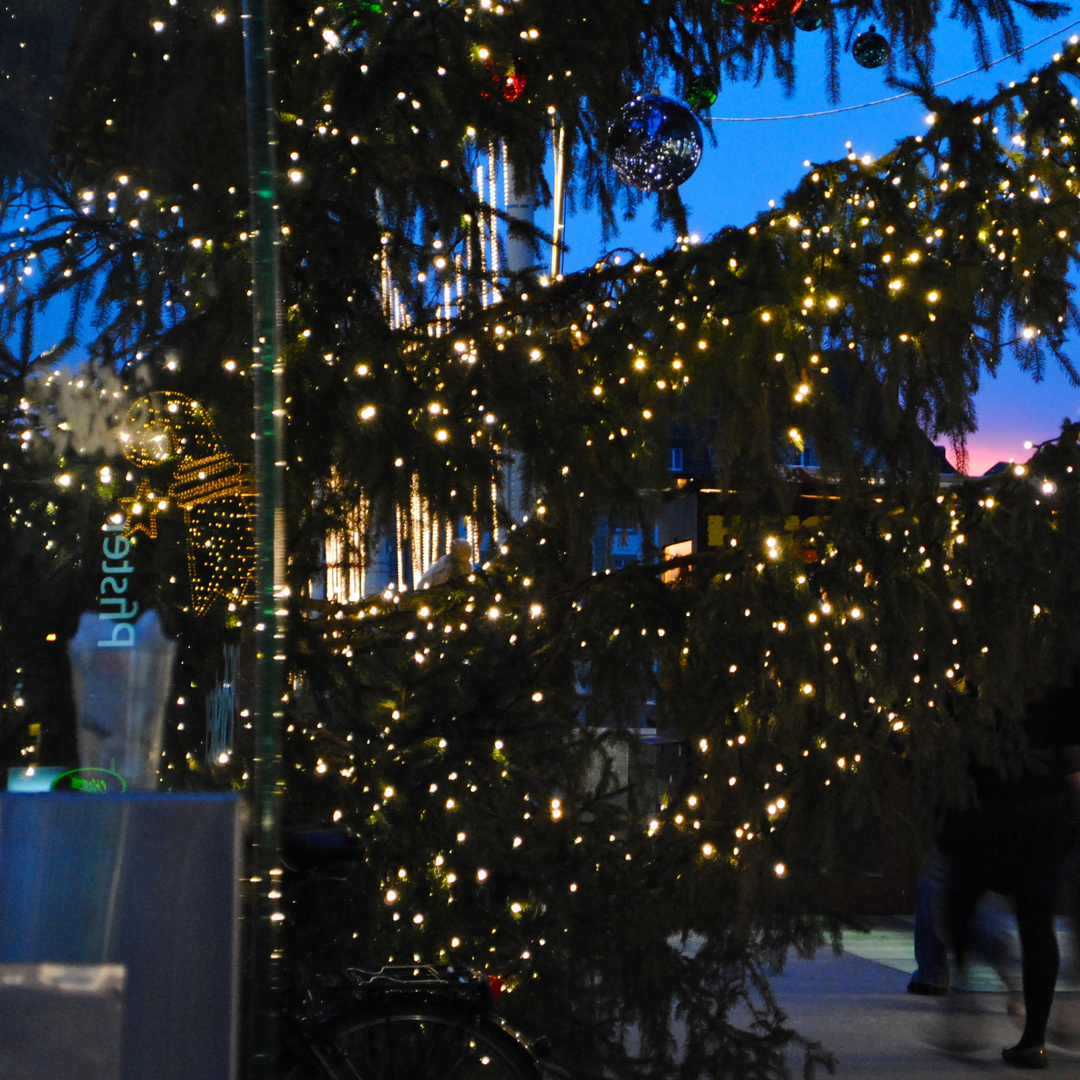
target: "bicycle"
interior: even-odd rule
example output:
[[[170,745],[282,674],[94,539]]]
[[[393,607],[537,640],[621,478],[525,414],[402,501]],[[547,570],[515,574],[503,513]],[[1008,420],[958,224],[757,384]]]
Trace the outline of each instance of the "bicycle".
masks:
[[[279,996],[283,1056],[277,1072],[281,1080],[552,1080],[566,1072],[546,1060],[547,1041],[530,1042],[493,1011],[500,982],[466,969],[417,964],[386,966],[374,972],[352,967],[338,973],[317,975],[303,984],[294,984]],[[338,828],[289,830],[284,837],[286,867],[294,874],[308,875],[319,870],[334,872],[363,856],[356,836]]]

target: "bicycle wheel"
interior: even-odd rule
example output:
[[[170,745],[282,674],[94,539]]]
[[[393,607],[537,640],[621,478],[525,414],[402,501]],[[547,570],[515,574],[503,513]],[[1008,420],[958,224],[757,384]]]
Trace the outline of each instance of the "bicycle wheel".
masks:
[[[458,1004],[436,1000],[397,1001],[391,1006],[381,1003],[360,1006],[346,1017],[335,1020],[332,1030],[324,1033],[332,1050],[329,1063],[337,1080],[540,1080],[541,1074],[535,1059],[518,1038],[490,1016],[475,1017]],[[286,1075],[287,1080],[305,1080],[309,1070],[300,1069]]]

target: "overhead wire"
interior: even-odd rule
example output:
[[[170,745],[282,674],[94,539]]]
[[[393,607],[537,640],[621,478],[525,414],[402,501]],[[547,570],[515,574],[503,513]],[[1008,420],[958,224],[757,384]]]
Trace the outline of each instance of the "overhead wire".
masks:
[[[914,91],[905,91],[888,97],[853,105],[797,114],[760,117],[738,117],[710,116],[706,118],[711,122],[722,122],[727,123],[788,121],[822,117],[860,110],[915,96]],[[985,71],[1007,60],[1016,60],[1018,55],[1010,53],[986,64],[933,83],[932,88],[937,88]],[[1080,18],[1025,46],[1020,50],[1021,54],[1046,42],[1080,25]]]

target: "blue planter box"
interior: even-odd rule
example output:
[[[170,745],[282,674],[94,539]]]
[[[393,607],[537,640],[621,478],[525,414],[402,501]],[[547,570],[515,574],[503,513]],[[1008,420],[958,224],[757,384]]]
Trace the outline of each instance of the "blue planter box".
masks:
[[[126,1080],[230,1080],[236,1075],[236,1045],[239,847],[239,802],[234,796],[115,794],[0,794],[0,963],[110,964],[124,966],[121,1076]]]

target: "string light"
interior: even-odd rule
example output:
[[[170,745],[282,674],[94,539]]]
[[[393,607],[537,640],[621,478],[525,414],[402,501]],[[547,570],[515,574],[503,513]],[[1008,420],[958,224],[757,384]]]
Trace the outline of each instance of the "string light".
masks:
[[[328,727],[297,709],[291,734],[305,745],[293,764],[333,794],[334,817],[382,830],[412,811],[425,817],[424,844],[380,886],[405,956],[481,947],[453,921],[479,886],[493,894],[502,886],[484,835],[471,839],[455,825],[475,806],[497,804],[505,789],[528,789],[500,837],[505,857],[559,843],[582,854],[556,885],[581,906],[595,899],[591,881],[668,844],[709,861],[715,874],[757,866],[778,879],[798,874],[796,859],[777,860],[785,813],[803,789],[810,798],[860,782],[865,748],[881,749],[871,731],[886,728],[905,747],[928,720],[939,721],[940,682],[967,673],[980,647],[965,640],[974,618],[963,600],[934,615],[949,631],[918,629],[915,660],[896,659],[883,591],[921,575],[938,575],[937,598],[974,588],[981,534],[976,512],[962,495],[945,494],[919,521],[888,493],[852,501],[865,529],[843,528],[839,511],[752,523],[727,514],[707,526],[715,577],[695,577],[696,546],[681,554],[687,572],[664,587],[641,565],[631,597],[617,591],[630,575],[600,575],[551,595],[542,576],[534,587],[521,566],[563,556],[559,529],[500,517],[499,471],[476,468],[453,513],[428,498],[439,465],[420,464],[395,443],[395,588],[368,595],[374,496],[355,493],[326,539],[326,620],[315,630],[345,674],[373,639],[387,644],[394,693],[364,689],[366,725]],[[607,264],[578,286],[591,300],[550,333],[527,300],[503,300],[489,279],[485,308],[456,342],[449,326],[461,313],[464,271],[494,279],[501,249],[491,188],[498,148],[477,166],[482,206],[472,226],[485,244],[477,266],[431,245],[442,310],[427,337],[394,277],[390,235],[379,264],[387,318],[408,344],[405,365],[435,371],[444,363],[479,374],[499,362],[515,373],[536,371],[534,387],[559,386],[594,409],[552,453],[538,517],[559,523],[577,503],[593,508],[611,475],[597,475],[598,446],[627,444],[625,463],[641,461],[651,436],[634,416],[661,428],[689,398],[670,371],[712,380],[720,357],[760,357],[755,373],[792,442],[806,449],[813,402],[831,399],[828,362],[842,349],[870,368],[893,348],[932,357],[935,342],[924,338],[932,304],[945,313],[956,300],[931,273],[945,263],[952,236],[905,237],[874,261],[882,230],[869,205],[885,186],[910,197],[908,173],[928,160],[945,117],[916,152],[870,162],[855,157],[814,171],[815,198],[703,248],[711,283],[678,257],[635,261],[619,276]],[[496,665],[509,654],[531,680],[493,710],[492,726],[527,711],[529,725],[553,723],[592,705],[585,687],[550,686],[544,680],[553,626],[590,648],[591,668],[703,681],[728,708],[704,711],[694,738],[701,785],[686,795],[675,786],[643,815],[622,815],[618,833],[593,828],[572,794],[545,791],[543,767],[528,759],[528,725],[495,741],[488,727],[471,757],[460,702],[473,658]],[[174,504],[184,510],[189,548],[215,562],[191,566],[195,610],[246,596],[251,518],[246,468],[224,450],[204,409],[180,395],[166,395],[133,436],[129,461],[171,477],[160,500],[144,476],[124,505],[132,531],[155,537],[158,513]],[[492,460],[511,453],[516,416],[497,401],[467,415],[453,385],[413,399],[411,419],[429,449],[469,447]],[[849,259],[867,276],[889,267],[889,324],[877,355],[845,325],[859,293],[842,271]],[[417,599],[402,592],[445,554],[456,529],[465,530],[476,571]],[[755,297],[745,283],[761,253],[777,253],[799,268],[794,299]],[[1005,230],[978,240],[1010,267],[1027,240]],[[456,692],[423,717],[425,679],[436,686],[451,665]],[[647,338],[619,321],[642,310],[662,312],[663,327]],[[364,438],[383,421],[383,410],[358,400],[351,420]],[[1005,488],[978,501],[980,514],[1012,509],[1019,497]],[[778,717],[800,717],[798,745],[778,747]],[[964,520],[952,551],[933,536],[945,518]],[[1060,494],[1064,476],[1038,468],[1039,495]],[[340,360],[341,368],[375,383],[379,363]],[[602,365],[604,344],[629,337],[611,373]],[[539,915],[539,905],[514,898],[508,909],[523,922]],[[402,781],[404,763],[427,769],[414,791]],[[513,952],[527,959],[548,940],[535,933]],[[578,372],[579,382],[543,382],[561,367]],[[328,139],[334,131],[325,107],[312,129]],[[928,644],[935,646],[935,670],[916,670]],[[344,499],[345,481],[331,472],[331,497]],[[310,328],[297,329],[297,348],[314,347]],[[214,246],[198,236],[189,244],[201,259]],[[418,113],[417,98],[402,94],[401,107]],[[313,170],[299,162],[297,185]],[[338,362],[318,348],[318,364]],[[1026,483],[1022,471],[1000,483]],[[718,625],[735,632],[710,639]]]

